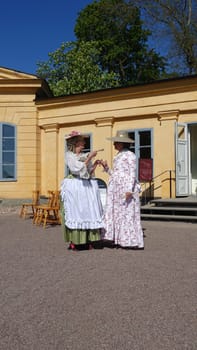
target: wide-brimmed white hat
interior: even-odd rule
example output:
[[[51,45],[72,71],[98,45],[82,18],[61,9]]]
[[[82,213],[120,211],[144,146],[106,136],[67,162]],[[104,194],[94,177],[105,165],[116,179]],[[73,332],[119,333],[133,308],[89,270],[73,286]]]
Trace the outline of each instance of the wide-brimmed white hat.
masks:
[[[128,136],[128,132],[126,131],[117,131],[116,136],[109,138],[106,139],[114,142],[130,143],[134,143],[135,141]]]

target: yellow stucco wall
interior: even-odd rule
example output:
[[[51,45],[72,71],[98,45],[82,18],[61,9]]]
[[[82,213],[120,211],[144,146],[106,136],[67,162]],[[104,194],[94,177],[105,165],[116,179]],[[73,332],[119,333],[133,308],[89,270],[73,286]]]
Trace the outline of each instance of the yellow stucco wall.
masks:
[[[140,87],[133,87],[125,89],[117,89],[106,91],[54,99],[50,101],[46,101],[38,105],[39,117],[39,124],[41,128],[53,128],[56,124],[56,136],[58,140],[52,151],[54,160],[56,152],[59,152],[56,158],[57,164],[57,171],[53,180],[51,176],[51,183],[55,186],[59,186],[64,175],[64,135],[73,130],[78,130],[82,133],[92,133],[93,145],[93,149],[104,148],[104,153],[98,155],[112,164],[112,160],[115,153],[111,142],[106,140],[106,138],[116,134],[117,131],[122,129],[131,130],[147,128],[153,128],[153,133],[154,167],[153,171],[154,177],[154,181],[150,184],[143,185],[143,189],[151,187],[151,195],[155,197],[175,197],[175,124],[177,121],[188,122],[197,122],[197,115],[196,111],[197,103],[197,80],[188,82],[185,85],[185,81],[172,82],[160,84],[152,84]],[[97,168],[96,176],[108,180],[107,175],[103,173],[101,169]],[[47,148],[47,133],[46,130],[42,137]],[[46,181],[43,173],[42,184]],[[41,153],[45,159],[46,152]],[[42,163],[46,162],[43,158]]]
[[[40,189],[41,184],[40,182],[41,178],[40,175],[41,165],[40,161],[41,157],[40,151],[41,135],[40,129],[38,126],[38,118],[37,109],[35,105],[35,94],[41,86],[41,83],[37,77],[1,68],[0,71],[0,123],[7,123],[16,127],[16,180],[10,181],[0,181],[0,198],[31,198],[33,189],[34,190]]]
[[[111,166],[114,153],[113,143],[105,139],[114,135],[119,130],[153,129],[153,169],[154,181],[150,184],[141,184],[151,196],[167,198],[175,195],[175,122],[197,123],[197,77],[160,82],[127,88],[109,90],[55,98],[47,96],[42,99],[35,99],[36,91],[41,89],[41,82],[37,80],[37,85],[27,82],[21,89],[21,83],[17,89],[17,82],[6,95],[1,86],[1,70],[0,73],[0,122],[12,123],[17,126],[17,180],[12,182],[0,182],[0,198],[30,198],[32,190],[40,189],[42,195],[46,195],[49,189],[59,189],[65,170],[64,157],[65,135],[74,130],[78,130],[82,133],[92,134],[92,149],[104,148],[103,152],[97,156],[106,159]],[[97,167],[96,176],[108,181],[108,175]],[[26,78],[23,74],[22,79]]]
[[[16,146],[17,150],[16,154],[17,160],[16,177],[16,181],[12,181],[6,182],[7,181],[0,182],[0,198],[27,198],[31,195],[32,191],[40,187],[40,130],[37,125],[36,109],[32,100],[27,102],[27,97],[23,95],[13,101],[12,100],[13,106],[1,107],[4,103],[1,98],[0,105],[0,114],[1,118],[0,121],[4,123],[10,123],[16,127],[16,138],[17,142]],[[25,99],[27,103],[23,103]]]

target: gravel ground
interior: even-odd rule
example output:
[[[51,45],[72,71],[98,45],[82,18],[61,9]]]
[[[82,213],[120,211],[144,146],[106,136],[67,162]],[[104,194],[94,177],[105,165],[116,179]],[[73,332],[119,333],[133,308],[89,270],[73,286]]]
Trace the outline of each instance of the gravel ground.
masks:
[[[197,226],[191,223],[148,221],[143,221],[143,225],[145,237],[145,251],[129,251],[107,248],[76,252],[68,251],[67,247],[62,238],[61,226],[49,226],[45,229],[33,225],[31,219],[21,220],[18,214],[8,213],[0,216],[0,281],[1,287],[0,308],[1,312],[0,323],[0,350],[141,350],[197,350],[196,293],[196,268]]]

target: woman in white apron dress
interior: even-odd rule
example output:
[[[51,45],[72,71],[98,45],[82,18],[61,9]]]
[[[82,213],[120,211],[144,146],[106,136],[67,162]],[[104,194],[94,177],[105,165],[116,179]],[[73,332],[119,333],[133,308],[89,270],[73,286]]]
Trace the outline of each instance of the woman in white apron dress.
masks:
[[[94,171],[99,162],[99,161],[92,162],[92,160],[97,154],[96,150],[89,153],[84,153],[83,151],[85,144],[85,136],[81,136],[79,132],[73,131],[67,138],[67,146],[68,150],[66,154],[66,164],[69,170],[69,175],[62,181],[61,186],[62,212],[62,223],[65,242],[70,242],[68,249],[76,250],[88,245],[89,248],[101,239],[100,231],[103,226],[102,218],[103,212],[97,180],[93,178]]]

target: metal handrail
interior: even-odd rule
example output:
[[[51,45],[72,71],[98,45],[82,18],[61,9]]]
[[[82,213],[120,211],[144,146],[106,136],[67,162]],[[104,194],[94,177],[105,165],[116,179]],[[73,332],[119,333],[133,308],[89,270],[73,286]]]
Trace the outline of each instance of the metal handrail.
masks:
[[[152,178],[150,181],[145,181],[140,183],[146,185],[147,182],[150,184],[155,182],[156,179],[167,173],[169,173],[170,189],[170,198],[172,198],[172,173],[175,173],[175,170],[171,169],[168,169],[166,170]]]

